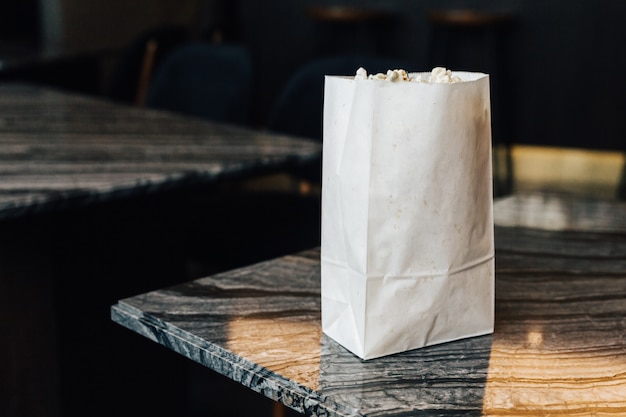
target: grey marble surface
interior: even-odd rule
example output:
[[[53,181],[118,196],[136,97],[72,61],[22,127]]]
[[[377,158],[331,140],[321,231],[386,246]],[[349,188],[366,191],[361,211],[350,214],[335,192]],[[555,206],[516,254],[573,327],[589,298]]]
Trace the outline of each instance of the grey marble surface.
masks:
[[[2,84],[0,88],[0,220],[25,214],[86,204],[129,195],[144,194],[175,187],[213,182],[223,178],[242,178],[274,172],[314,160],[320,155],[321,145],[315,142],[207,122],[168,113],[138,108],[88,97],[33,86]]]
[[[311,250],[121,300],[110,309],[113,321],[306,415],[327,416],[574,415],[620,415],[626,413],[626,250],[625,203],[584,201],[558,196],[530,196],[508,198],[496,203],[496,321],[494,334],[419,349],[364,362],[321,333],[319,249]],[[560,228],[538,218],[555,216],[555,209],[564,220]],[[597,213],[605,213],[605,218],[592,218]]]

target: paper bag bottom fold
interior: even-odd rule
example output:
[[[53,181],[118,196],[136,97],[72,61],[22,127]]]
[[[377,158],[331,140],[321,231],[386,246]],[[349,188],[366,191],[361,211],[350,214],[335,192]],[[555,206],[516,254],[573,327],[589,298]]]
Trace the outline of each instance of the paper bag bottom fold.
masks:
[[[387,276],[367,278],[343,265],[339,265],[322,257],[322,331],[361,359],[370,359],[450,341],[492,333],[494,326],[494,304],[495,262],[493,257],[471,268],[454,273],[434,276],[402,277]]]

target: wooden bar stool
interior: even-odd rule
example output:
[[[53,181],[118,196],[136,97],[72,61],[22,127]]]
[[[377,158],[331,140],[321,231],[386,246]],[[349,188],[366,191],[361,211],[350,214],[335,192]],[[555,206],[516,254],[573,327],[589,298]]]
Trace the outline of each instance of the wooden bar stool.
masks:
[[[378,51],[378,44],[381,38],[380,33],[383,25],[391,18],[391,14],[388,10],[377,8],[333,5],[325,6],[310,6],[307,10],[309,18],[320,25],[322,31],[320,35],[319,55],[327,55],[335,53],[343,54],[348,53],[362,53],[373,54]]]

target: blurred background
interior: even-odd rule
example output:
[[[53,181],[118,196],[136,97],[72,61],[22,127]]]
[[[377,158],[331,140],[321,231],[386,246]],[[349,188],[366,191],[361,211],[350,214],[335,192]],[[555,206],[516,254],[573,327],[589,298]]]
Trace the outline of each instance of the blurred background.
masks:
[[[3,61],[0,79],[25,78],[93,94],[114,97],[115,79],[127,51],[145,33],[169,26],[185,26],[191,37],[245,45],[251,55],[253,68],[252,112],[250,126],[266,128],[270,110],[292,74],[308,62],[324,56],[348,54],[389,57],[407,62],[411,71],[428,71],[435,65],[445,65],[455,70],[489,71],[493,82],[494,144],[510,145],[511,166],[501,163],[496,169],[510,169],[516,190],[549,187],[610,197],[616,193],[624,161],[626,118],[625,80],[626,60],[622,44],[626,36],[626,3],[614,0],[591,1],[489,0],[387,0],[383,1],[273,0],[264,2],[240,0],[90,0],[4,0],[0,6],[0,57]],[[444,15],[452,11],[472,11],[472,16]]]

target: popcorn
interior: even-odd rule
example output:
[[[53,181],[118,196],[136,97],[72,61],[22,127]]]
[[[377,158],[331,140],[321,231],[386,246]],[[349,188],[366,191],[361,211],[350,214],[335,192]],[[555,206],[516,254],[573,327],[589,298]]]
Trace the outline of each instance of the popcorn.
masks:
[[[443,67],[435,67],[432,71],[430,76],[427,82],[434,83],[450,83],[463,82],[460,78],[452,75],[452,71]]]
[[[406,71],[402,69],[396,69],[394,70],[388,70],[386,75],[388,80],[392,82],[404,81],[408,81],[409,79],[408,75]]]
[[[356,72],[355,79],[368,80],[377,80],[393,82],[398,82],[405,81],[423,83],[455,83],[464,81],[459,77],[453,75],[451,70],[441,67],[434,67],[430,74],[423,74],[415,73],[409,74],[405,69],[400,69],[388,70],[386,73],[368,74],[366,68],[360,67]]]
[[[360,67],[357,71],[355,77],[357,79],[367,79],[368,77],[367,71],[362,67]]]

